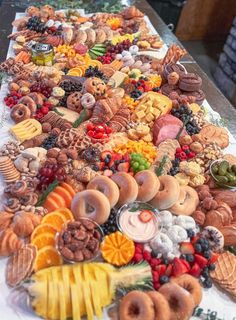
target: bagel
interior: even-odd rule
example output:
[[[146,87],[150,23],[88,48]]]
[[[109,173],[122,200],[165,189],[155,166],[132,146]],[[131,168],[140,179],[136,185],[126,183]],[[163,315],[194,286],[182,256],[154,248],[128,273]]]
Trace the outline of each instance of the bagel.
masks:
[[[184,215],[188,216],[192,214],[196,209],[199,203],[199,200],[197,192],[191,187],[187,186],[181,186],[180,188],[180,192],[179,197],[175,204],[168,209],[173,213],[171,214],[180,215]]]
[[[134,178],[130,175],[127,173],[123,172],[119,172],[117,173],[112,175],[111,178],[114,182],[118,185],[120,193],[119,198],[117,205],[121,206],[127,203],[131,203],[135,201],[138,195],[138,185]]]
[[[23,104],[27,106],[30,110],[31,111],[31,115],[34,115],[37,109],[37,105],[35,101],[29,96],[23,96],[18,102],[19,104]]]
[[[178,200],[180,191],[180,187],[178,181],[173,177],[168,175],[164,175],[159,177],[160,186],[159,190],[154,197],[150,202],[152,205],[160,210],[164,210],[169,208],[173,206]]]
[[[85,191],[78,192],[74,197],[72,200],[71,206],[71,210],[74,216],[75,220],[77,220],[82,217],[86,217],[91,219],[98,223],[98,224],[102,224],[105,223],[109,216],[110,212],[110,205],[109,201],[106,196],[102,193],[96,190],[83,190]]]
[[[45,98],[43,95],[43,94],[35,92],[32,92],[27,95],[27,96],[31,98],[36,104],[36,105],[40,105],[42,106],[44,102],[44,98]]]
[[[202,299],[202,290],[201,285],[200,285],[198,280],[192,276],[188,274],[184,274],[178,277],[173,277],[171,280],[171,282],[173,282],[189,292],[192,296],[195,303],[195,307],[199,305]]]
[[[154,305],[155,317],[154,319],[157,320],[169,320],[170,318],[170,308],[168,303],[164,296],[158,292],[154,291],[148,291],[150,292],[146,292],[146,293],[151,299]]]
[[[115,206],[119,199],[119,189],[115,182],[113,181],[109,178],[105,176],[100,176],[97,176],[90,181],[87,186],[87,189],[90,189],[97,190],[103,193],[108,199],[110,203],[110,206],[113,207]]]
[[[182,288],[178,285],[172,282],[173,283],[169,283],[165,284],[159,289],[159,293],[160,293],[167,299],[170,309],[170,320],[189,320],[192,314],[194,309],[195,303],[192,296],[189,292]]]
[[[150,201],[156,194],[158,191],[160,187],[160,183],[155,173],[149,170],[145,170],[137,173],[134,177],[138,185],[138,195],[137,200],[141,201],[146,202]]]
[[[154,304],[152,300],[146,293],[139,291],[134,290],[134,291],[129,292],[121,301],[119,307],[119,319],[124,320],[154,320],[155,318],[154,308]]]

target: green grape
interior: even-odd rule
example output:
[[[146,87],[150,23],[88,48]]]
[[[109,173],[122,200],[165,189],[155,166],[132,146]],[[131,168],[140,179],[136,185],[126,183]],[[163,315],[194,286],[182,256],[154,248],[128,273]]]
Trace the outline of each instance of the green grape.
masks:
[[[147,169],[151,166],[150,165],[147,161],[144,165],[146,170]]]
[[[142,158],[144,159],[140,159],[139,163],[142,165],[145,165],[146,161],[146,159]]]
[[[139,171],[141,171],[145,170],[145,166],[144,165],[140,165],[139,167]]]
[[[133,169],[135,169],[139,168],[139,163],[138,162],[134,162],[132,166]]]

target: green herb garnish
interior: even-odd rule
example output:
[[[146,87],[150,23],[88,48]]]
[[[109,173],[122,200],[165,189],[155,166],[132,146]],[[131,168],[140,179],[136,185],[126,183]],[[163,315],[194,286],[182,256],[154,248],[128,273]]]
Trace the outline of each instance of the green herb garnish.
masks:
[[[85,108],[80,114],[79,118],[73,123],[73,128],[77,128],[80,124],[86,120],[87,115],[87,111]]]
[[[52,110],[60,116],[63,117],[64,115],[64,114],[57,110],[59,109],[55,108]]]
[[[135,212],[139,210],[150,210],[150,206],[149,205],[144,203],[142,204],[143,203],[139,203],[135,206],[134,206],[130,209],[128,210],[131,212]]]
[[[164,155],[159,165],[155,170],[155,172],[158,177],[162,175],[164,171],[164,167],[168,159],[168,156],[166,155]]]
[[[235,255],[236,255],[236,247],[234,246],[230,246],[225,249],[227,250]]]
[[[51,192],[59,185],[59,181],[58,180],[54,180],[51,184],[49,184],[47,188],[43,193],[37,203],[36,206],[42,206],[44,203],[46,199],[50,192]]]

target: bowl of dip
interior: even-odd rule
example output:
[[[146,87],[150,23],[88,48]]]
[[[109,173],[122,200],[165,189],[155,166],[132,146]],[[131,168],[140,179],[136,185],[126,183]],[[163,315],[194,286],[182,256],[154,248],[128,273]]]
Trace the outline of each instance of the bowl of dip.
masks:
[[[158,219],[158,210],[151,206],[150,204],[137,201],[130,204],[126,204],[120,208],[117,214],[117,223],[119,230],[129,238],[136,242],[143,243],[148,242],[154,238],[160,230],[160,225]]]

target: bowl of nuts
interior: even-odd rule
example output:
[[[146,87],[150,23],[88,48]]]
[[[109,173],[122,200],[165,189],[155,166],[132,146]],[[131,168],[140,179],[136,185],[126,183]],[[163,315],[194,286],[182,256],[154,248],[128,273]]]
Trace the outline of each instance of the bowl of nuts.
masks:
[[[94,221],[90,219],[86,218],[81,218],[76,221],[70,221],[63,227],[62,231],[57,233],[56,238],[57,249],[60,254],[64,260],[69,263],[86,262],[94,260],[99,256],[100,252],[99,248],[104,236],[103,232],[99,225]]]

